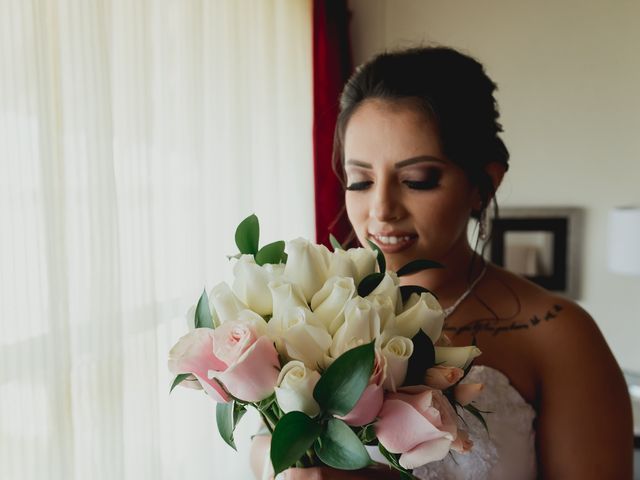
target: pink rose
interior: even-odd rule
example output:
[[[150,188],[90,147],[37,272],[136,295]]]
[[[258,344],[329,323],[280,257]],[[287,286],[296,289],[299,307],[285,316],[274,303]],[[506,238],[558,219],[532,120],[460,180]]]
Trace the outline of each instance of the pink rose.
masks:
[[[175,374],[189,373],[194,375],[208,395],[216,401],[225,403],[229,401],[229,397],[217,380],[209,378],[208,371],[213,370],[225,370],[228,366],[214,354],[214,329],[198,328],[183,336],[170,351],[168,366],[170,371]]]
[[[470,403],[483,391],[484,385],[479,383],[475,383],[473,384],[461,384],[457,385],[454,389],[454,398],[460,405],[464,406]]]
[[[427,370],[425,376],[425,384],[432,388],[443,390],[457,383],[464,375],[464,371],[461,368],[438,365]]]
[[[348,424],[354,426],[361,426],[369,423],[373,421],[379,413],[383,403],[384,398],[383,383],[386,377],[386,361],[384,355],[376,348],[375,355],[374,368],[368,384],[355,406],[348,414],[343,417],[339,417]]]
[[[266,322],[256,314],[254,318],[225,322],[214,331],[214,355],[225,363],[225,368],[214,368],[209,371],[209,378],[216,379],[224,385],[228,392],[237,398],[245,401],[254,402],[262,400],[272,394],[277,383],[280,365],[277,352],[273,343],[266,334]],[[243,313],[254,313],[246,311]]]
[[[375,428],[380,443],[390,452],[401,454],[399,461],[400,465],[408,469],[412,469],[430,462],[441,460],[446,456],[457,437],[458,432],[455,411],[440,390],[422,386],[405,387],[397,393],[389,393],[386,397]]]
[[[451,445],[451,449],[457,452],[462,454],[467,453],[471,450],[473,446],[473,442],[469,438],[469,436],[467,432],[459,428],[457,437],[455,441]]]

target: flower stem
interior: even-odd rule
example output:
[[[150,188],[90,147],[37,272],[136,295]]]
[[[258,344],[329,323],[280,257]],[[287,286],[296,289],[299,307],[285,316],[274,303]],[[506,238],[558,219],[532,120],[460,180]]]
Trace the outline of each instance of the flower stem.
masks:
[[[267,408],[268,409],[260,410],[260,412],[268,425],[272,434],[278,419],[278,418]]]

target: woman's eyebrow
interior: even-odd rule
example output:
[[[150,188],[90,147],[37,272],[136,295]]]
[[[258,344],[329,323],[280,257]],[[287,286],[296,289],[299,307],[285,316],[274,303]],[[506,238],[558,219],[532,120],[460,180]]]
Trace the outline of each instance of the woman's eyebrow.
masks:
[[[395,169],[403,168],[404,167],[418,163],[427,162],[434,162],[445,163],[445,161],[437,157],[426,155],[414,157],[397,162],[394,166]]]
[[[371,164],[369,163],[358,160],[352,159],[350,159],[345,162],[345,166],[354,166],[363,168],[367,169],[371,169],[373,168]]]
[[[397,162],[394,166],[395,170],[401,168],[418,163],[427,162],[434,162],[445,163],[445,161],[437,157],[426,155],[419,156],[410,158]],[[354,166],[363,168],[368,169],[373,169],[372,164],[360,160],[352,159],[348,159],[345,163],[346,166]]]

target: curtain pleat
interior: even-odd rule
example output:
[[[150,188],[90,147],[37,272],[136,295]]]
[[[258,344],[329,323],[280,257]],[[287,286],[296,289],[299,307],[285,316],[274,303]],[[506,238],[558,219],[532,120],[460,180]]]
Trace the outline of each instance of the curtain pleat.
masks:
[[[311,0],[183,0],[0,0],[0,479],[9,480],[249,478],[247,449],[256,418],[250,415],[239,427],[237,455],[219,438],[215,425],[215,404],[200,392],[184,389],[167,394],[172,379],[166,367],[168,349],[188,330],[183,315],[204,288],[229,279],[230,265],[225,256],[236,252],[232,233],[240,220],[254,211],[262,222],[262,243],[315,234],[312,137]]]

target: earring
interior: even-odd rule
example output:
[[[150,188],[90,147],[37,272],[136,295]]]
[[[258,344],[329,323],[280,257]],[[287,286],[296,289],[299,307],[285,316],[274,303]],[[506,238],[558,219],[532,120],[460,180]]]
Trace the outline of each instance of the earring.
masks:
[[[478,221],[479,223],[479,237],[483,242],[487,240],[489,235],[488,229],[487,210],[486,208],[481,211],[480,217]]]

